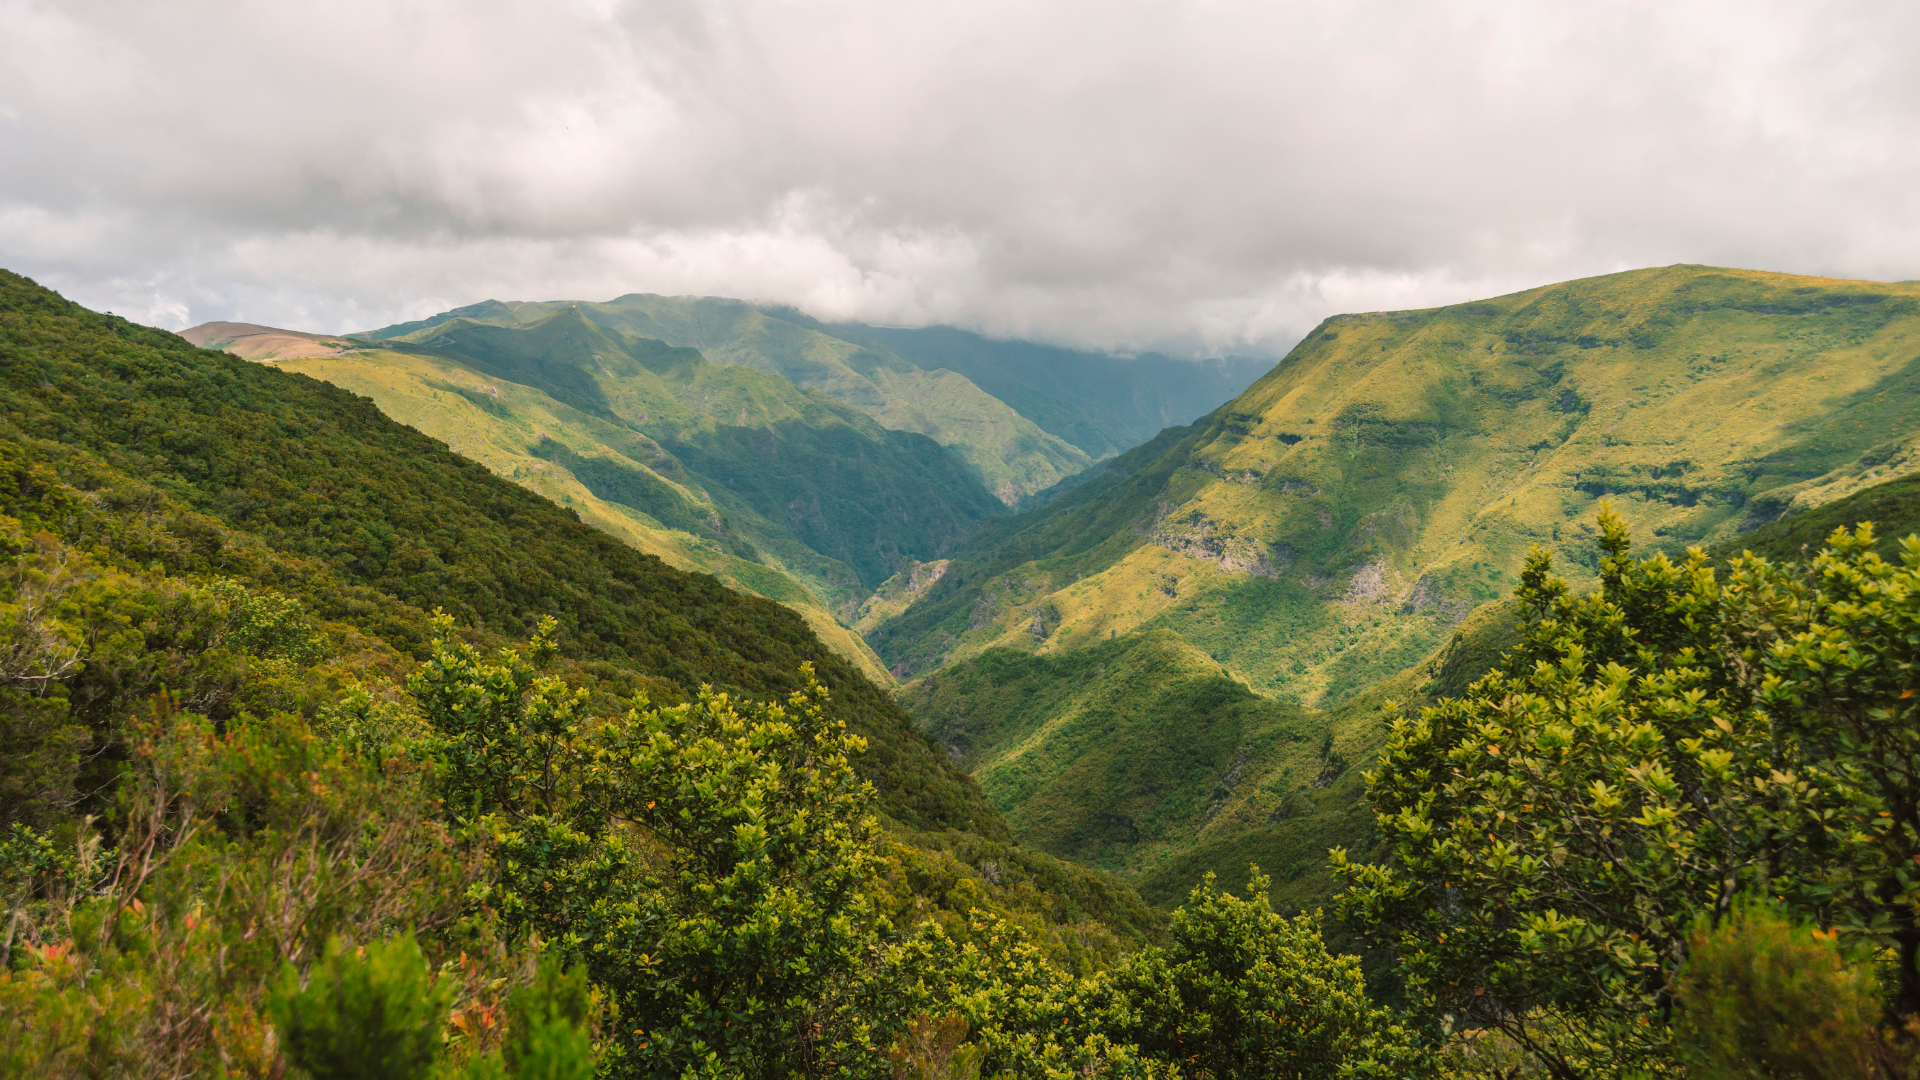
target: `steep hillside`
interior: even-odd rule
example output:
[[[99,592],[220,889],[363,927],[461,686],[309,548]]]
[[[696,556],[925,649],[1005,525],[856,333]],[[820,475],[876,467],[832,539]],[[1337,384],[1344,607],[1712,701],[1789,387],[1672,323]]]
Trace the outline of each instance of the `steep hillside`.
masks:
[[[1920,472],[1913,472],[1857,491],[1835,501],[1782,518],[1749,533],[1719,543],[1712,552],[1722,562],[1747,552],[1776,561],[1801,560],[1818,551],[1836,529],[1872,523],[1876,538],[1874,548],[1883,559],[1897,564],[1904,556],[1904,538],[1920,533]]]
[[[197,346],[231,352],[248,360],[272,360],[301,357],[338,355],[357,344],[335,336],[313,334],[247,323],[209,322],[181,332],[181,336]]]
[[[194,347],[176,336],[87,311],[13,274],[0,277],[0,436],[79,493],[80,504],[116,512],[104,527],[78,511],[57,522],[72,545],[101,543],[100,530],[138,556],[135,566],[178,561],[184,574],[240,574],[301,599],[322,619],[348,624],[400,658],[424,650],[429,610],[442,607],[485,643],[524,640],[543,615],[560,621],[563,651],[578,678],[613,693],[643,688],[669,701],[707,683],[765,697],[799,688],[798,665],[813,662],[849,723],[872,743],[866,766],[892,816],[917,828],[962,828],[993,838],[1005,830],[970,779],[953,769],[887,694],[823,644],[794,612],[771,601],[730,592],[709,576],[680,572],[579,521],[574,514],[383,415],[372,402],[326,383]]]
[[[970,770],[1025,844],[1113,872],[1154,902],[1172,906],[1209,870],[1230,881],[1255,862],[1274,877],[1274,899],[1296,909],[1320,906],[1335,888],[1325,854],[1336,845],[1363,852],[1372,845],[1372,817],[1363,800],[1365,772],[1386,735],[1380,706],[1391,698],[1412,709],[1443,695],[1456,695],[1493,665],[1515,637],[1517,623],[1510,605],[1488,604],[1450,635],[1448,644],[1417,665],[1332,710],[1317,712],[1256,694],[1169,630],[1145,631],[1080,650],[1046,656],[995,648],[912,684],[902,692],[902,703]]]
[[[1228,357],[1188,362],[1153,353],[1119,357],[1015,340],[1000,341],[951,327],[907,328],[835,323],[827,330],[850,341],[879,343],[925,368],[944,368],[963,375],[1043,428],[1102,460],[1150,439],[1163,428],[1189,424],[1240,393],[1273,366],[1271,359]]]
[[[957,452],[977,473],[981,482],[1008,506],[1086,468],[1092,460],[1083,450],[1045,431],[1001,401],[950,370],[924,370],[882,346],[854,343],[823,333],[811,319],[786,309],[764,310],[735,300],[633,294],[603,303],[489,301],[416,321],[355,335],[369,340],[434,341],[454,319],[503,326],[530,326],[563,309],[573,309],[596,324],[676,346],[694,348],[716,364],[746,366],[822,392],[865,413],[889,429],[924,434]]]
[[[1592,520],[1597,501],[1609,498],[1652,547],[1718,542],[1771,520],[1812,492],[1843,489],[1920,425],[1920,288],[1679,265],[1576,281],[1457,307],[1330,318],[1255,386],[1190,429],[1172,431],[1111,463],[1103,475],[1045,508],[986,528],[923,598],[868,636],[894,670],[920,676],[995,646],[1045,653],[1074,650],[1139,630],[1168,629],[1259,692],[1331,706],[1408,668],[1437,646],[1470,609],[1507,591],[1529,544],[1557,547],[1575,576],[1593,559]]]
[[[372,396],[388,414],[435,436],[501,475],[543,491],[644,549],[807,611],[816,628],[850,656],[871,653],[827,613],[849,614],[871,590],[910,561],[937,557],[998,504],[951,454],[924,436],[889,430],[838,401],[749,368],[709,364],[698,353],[608,330],[567,307],[522,330],[461,321],[440,327],[431,346],[397,343],[340,357],[286,361],[280,364]]]

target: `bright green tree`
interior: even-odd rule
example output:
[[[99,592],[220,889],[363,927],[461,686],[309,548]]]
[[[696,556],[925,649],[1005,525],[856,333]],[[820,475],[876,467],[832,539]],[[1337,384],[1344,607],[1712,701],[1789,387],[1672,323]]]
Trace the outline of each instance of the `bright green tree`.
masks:
[[[1835,859],[1822,877],[1810,883],[1847,929],[1891,949],[1893,1011],[1900,1016],[1920,1015],[1920,538],[1906,537],[1900,565],[1877,556],[1870,524],[1852,531],[1838,530],[1803,575],[1761,563],[1741,567],[1734,579],[1763,601],[1753,606],[1779,628],[1779,638],[1765,654],[1766,685],[1763,704],[1824,774],[1862,794],[1848,821],[1850,859]]]
[[[1329,955],[1322,941],[1317,912],[1288,919],[1273,911],[1267,899],[1271,881],[1255,871],[1243,901],[1217,888],[1210,873],[1173,917],[1169,943],[1131,956],[1113,975],[1112,1036],[1187,1072],[1221,1078],[1315,1078],[1341,1076],[1418,1077],[1428,1070],[1414,1038],[1369,1001],[1357,957]]]
[[[1524,640],[1501,668],[1472,686],[1467,696],[1391,721],[1390,737],[1368,788],[1391,862],[1371,867],[1334,852],[1336,868],[1351,885],[1339,904],[1350,923],[1394,950],[1410,994],[1434,1026],[1494,1027],[1528,1049],[1555,1078],[1612,1075],[1626,1068],[1659,1068],[1667,1041],[1670,994],[1696,917],[1723,918],[1743,891],[1792,891],[1815,879],[1846,845],[1851,792],[1804,762],[1798,746],[1756,701],[1774,685],[1757,674],[1766,638],[1750,633],[1751,598],[1730,597],[1697,549],[1683,562],[1631,559],[1625,523],[1602,513],[1601,589],[1575,597],[1538,549],[1530,555],[1518,594],[1531,613]]]
[[[588,717],[584,697],[541,671],[554,654],[552,619],[544,622],[530,649],[489,659],[450,639],[450,621],[440,620],[431,658],[416,672],[409,687],[433,727],[449,809],[498,845],[496,882],[481,897],[518,930],[540,934],[586,967],[618,1016],[609,1066],[617,1075],[707,1075],[782,1076],[844,1068],[859,1047],[836,1007],[876,931],[865,886],[876,861],[872,789],[852,768],[865,743],[825,711],[826,691],[803,666],[806,688],[783,703],[745,702],[705,688],[692,703],[657,709],[642,696],[619,722]]]
[[[352,949],[335,937],[304,983],[291,965],[269,1000],[282,1051],[290,1065],[316,1080],[422,1080],[439,1058],[444,1045],[441,1032],[452,996],[452,985],[433,978],[419,948],[410,934]]]

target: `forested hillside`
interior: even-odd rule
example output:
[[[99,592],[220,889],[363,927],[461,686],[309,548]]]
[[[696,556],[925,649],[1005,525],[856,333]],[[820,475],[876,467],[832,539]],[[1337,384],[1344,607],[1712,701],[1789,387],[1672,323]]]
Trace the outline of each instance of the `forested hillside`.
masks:
[[[812,662],[854,728],[874,745],[869,767],[893,814],[913,826],[973,828],[991,837],[1001,829],[967,778],[945,764],[887,695],[820,642],[799,617],[776,603],[732,593],[705,575],[681,573],[583,523],[572,513],[385,417],[371,401],[330,385],[191,346],[172,335],[87,312],[17,277],[6,278],[6,433],[28,458],[75,471],[65,481],[114,508],[123,497],[188,516],[156,540],[188,553],[176,573],[229,572],[247,550],[273,553],[261,584],[288,591],[324,620],[349,621],[402,656],[425,655],[425,612],[442,608],[484,642],[524,639],[544,616],[558,619],[564,657],[592,670],[679,696],[705,684],[762,695],[798,689],[798,665]]]
[[[466,323],[442,327],[431,347],[400,343],[278,363],[372,397],[388,415],[440,439],[498,474],[579,510],[589,520],[678,565],[710,571],[734,586],[779,600],[809,615],[814,629],[846,656],[871,658],[865,644],[838,624],[879,584],[908,562],[940,557],[979,520],[1001,508],[958,459],[923,435],[888,430],[853,408],[748,367],[709,364],[697,353],[599,327],[568,307],[525,329]],[[874,662],[869,674],[887,678]]]
[[[737,300],[632,294],[606,302],[483,302],[417,321],[354,335],[369,341],[429,342],[438,336],[444,324],[457,319],[503,326],[530,326],[565,308],[599,325],[698,351],[712,363],[755,368],[850,405],[890,429],[923,434],[954,450],[996,497],[1009,506],[1084,469],[1092,460],[1084,451],[1045,430],[952,370],[924,370],[881,345],[845,341],[816,329],[817,323],[794,311],[763,310]]]

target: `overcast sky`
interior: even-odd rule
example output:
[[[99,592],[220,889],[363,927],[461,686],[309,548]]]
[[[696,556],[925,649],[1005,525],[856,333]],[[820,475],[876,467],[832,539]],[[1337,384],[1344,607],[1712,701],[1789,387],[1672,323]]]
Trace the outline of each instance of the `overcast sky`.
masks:
[[[792,303],[818,316],[911,325],[938,322],[1083,346],[1209,353],[1282,350],[1327,313],[1437,305],[1633,266],[1697,262],[1882,280],[1920,278],[1920,6],[1909,1],[1796,3],[1147,2],[1023,0],[667,3],[461,0],[0,1],[0,262],[90,305],[172,329],[220,318],[334,332],[370,327],[484,299],[606,299],[631,291],[723,295]]]

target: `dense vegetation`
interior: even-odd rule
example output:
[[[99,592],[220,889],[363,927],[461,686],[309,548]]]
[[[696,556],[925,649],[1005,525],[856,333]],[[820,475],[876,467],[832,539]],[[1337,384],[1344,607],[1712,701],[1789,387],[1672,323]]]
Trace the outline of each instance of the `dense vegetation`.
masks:
[[[683,554],[750,589],[758,580],[738,562],[759,563],[762,575],[787,574],[833,608],[852,606],[909,560],[936,558],[999,505],[960,459],[925,436],[886,429],[852,407],[748,367],[714,365],[695,352],[601,327],[567,306],[522,329],[459,321],[435,327],[430,346],[401,344],[341,356],[288,361],[281,364],[372,397],[387,414],[450,443],[499,474],[594,511],[596,520],[617,514],[616,532],[672,530],[711,549],[704,559],[683,541]],[[791,604],[800,599],[756,588]]]
[[[95,545],[132,545],[115,558],[136,567],[157,559],[164,574],[221,573],[286,592],[323,620],[346,622],[401,656],[425,655],[424,612],[440,607],[485,641],[528,636],[543,616],[559,619],[567,658],[617,696],[641,686],[683,697],[703,683],[765,695],[796,689],[799,664],[810,661],[872,749],[867,765],[891,815],[917,827],[960,827],[996,836],[1001,827],[970,781],[940,761],[890,698],[820,643],[799,618],[778,604],[732,593],[704,575],[680,573],[578,521],[574,515],[387,419],[371,402],[322,383],[197,349],[172,336],[85,311],[10,275],[0,299],[5,326],[0,436],[15,441],[19,460],[45,463],[48,485],[68,489],[83,512],[42,525],[86,553]]]
[[[1477,676],[1454,665],[1444,687],[1436,666],[1444,649],[1496,659],[1503,634],[1490,613],[1463,621],[1512,589],[1531,545],[1555,549],[1576,587],[1594,582],[1601,551],[1593,513],[1603,497],[1632,523],[1644,548],[1676,555],[1697,542],[1730,559],[1749,537],[1775,556],[1809,557],[1835,526],[1876,519],[1901,532],[1919,525],[1899,476],[1920,426],[1920,288],[1680,266],[1571,282],[1463,306],[1330,319],[1248,391],[1190,427],[1169,429],[1042,509],[986,522],[917,601],[866,633],[882,660],[909,681],[902,698],[925,725],[966,734],[965,758],[1024,839],[1119,870],[1156,900],[1180,896],[1210,870],[1225,877],[1256,857],[1279,884],[1276,901],[1314,906],[1332,892],[1323,853],[1368,831],[1358,779],[1386,738],[1374,707],[1384,695],[1412,703],[1463,691]],[[1244,687],[1260,700],[1196,710],[1178,687]],[[1155,780],[1117,794],[1101,784],[1036,780],[1108,774]],[[1128,735],[1111,741],[1084,736],[1092,719]]]
[[[1335,853],[1350,886],[1339,905],[1355,927],[1392,948],[1417,1015],[1439,1032],[1464,1026],[1496,1030],[1552,1078],[1676,1074],[1687,1057],[1709,1075],[1906,1075],[1918,1048],[1901,1029],[1920,1024],[1920,938],[1913,867],[1920,856],[1920,793],[1914,772],[1920,729],[1914,686],[1920,636],[1920,536],[1904,539],[1900,564],[1879,558],[1870,526],[1838,531],[1808,565],[1739,558],[1722,578],[1698,548],[1681,560],[1631,558],[1625,522],[1603,512],[1599,590],[1580,596],[1551,574],[1551,555],[1535,551],[1517,591],[1528,623],[1520,645],[1461,698],[1394,718],[1387,747],[1367,786],[1388,856],[1372,865]],[[1741,1031],[1832,1007],[1829,1030],[1807,1040],[1739,1038]],[[1812,950],[1809,972],[1781,959]],[[1818,941],[1845,946],[1822,958]]]
[[[502,326],[533,326],[559,311],[572,311],[602,327],[699,351],[715,364],[753,368],[859,409],[890,430],[923,434],[950,448],[1001,501],[1010,505],[1084,469],[1092,461],[1083,450],[1049,433],[955,371],[923,369],[877,342],[848,340],[832,335],[812,319],[789,309],[764,309],[735,300],[633,294],[605,302],[486,302],[356,336],[371,341],[430,341],[459,320]]]
[[[214,353],[80,309],[10,276],[0,302],[0,838],[0,1067],[9,1075],[343,1077],[1092,1076],[1913,1076],[1920,1057],[1919,787],[1920,540],[1839,528],[1811,552],[1790,515],[1753,538],[1800,560],[1630,553],[1626,519],[1607,510],[1594,523],[1590,592],[1558,579],[1544,547],[1527,554],[1513,603],[1483,607],[1423,662],[1321,714],[1261,696],[1171,627],[1051,654],[985,650],[909,693],[1045,848],[1118,867],[1180,909],[1160,917],[1122,885],[1007,841],[1005,821],[890,700],[779,605],[661,565],[329,385]],[[1325,893],[1312,845],[1335,835],[1339,922],[1275,909]],[[1910,512],[1905,480],[1806,513]],[[1284,872],[1224,893],[1208,862],[1252,856]],[[1371,944],[1368,963],[1330,953],[1322,932]],[[1118,482],[1154,463],[1122,460]]]

